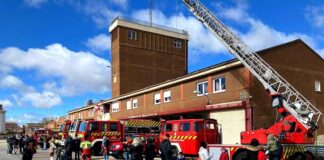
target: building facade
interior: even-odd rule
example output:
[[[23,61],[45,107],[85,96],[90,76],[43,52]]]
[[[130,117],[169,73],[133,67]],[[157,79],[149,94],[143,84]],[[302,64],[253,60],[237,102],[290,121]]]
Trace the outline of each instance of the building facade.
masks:
[[[117,17],[112,23],[109,29],[111,36],[111,53],[112,65],[111,67],[112,77],[111,81],[112,85],[112,97],[117,97],[126,93],[153,85],[167,80],[176,78],[187,74],[188,37],[188,33],[184,31],[148,23],[136,20],[125,19]]]
[[[21,128],[20,128],[16,122],[5,122],[5,128],[6,132],[19,132]]]
[[[0,104],[0,133],[5,133],[5,114],[6,112],[3,108],[2,104]]]

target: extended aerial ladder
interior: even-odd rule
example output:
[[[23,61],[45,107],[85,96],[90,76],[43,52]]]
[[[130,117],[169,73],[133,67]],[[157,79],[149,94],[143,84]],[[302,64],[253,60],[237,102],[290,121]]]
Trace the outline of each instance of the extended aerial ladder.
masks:
[[[322,113],[312,104],[299,92],[281,76],[266,62],[257,54],[251,49],[239,38],[232,32],[214,15],[198,0],[183,0],[183,1],[191,12],[195,15],[197,19],[201,21],[220,41],[250,72],[258,79],[271,94],[280,94],[284,109],[292,115],[308,132],[312,132],[317,129],[317,123],[319,120]]]

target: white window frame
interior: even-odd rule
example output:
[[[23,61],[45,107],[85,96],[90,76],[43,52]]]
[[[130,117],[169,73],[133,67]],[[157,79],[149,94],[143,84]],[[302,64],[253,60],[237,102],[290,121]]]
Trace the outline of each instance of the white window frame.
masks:
[[[154,96],[154,104],[160,104],[161,102],[161,94],[159,93],[155,93]],[[159,100],[159,102],[156,101]]]
[[[315,80],[315,91],[317,92],[321,92],[321,82],[319,80]]]
[[[115,102],[113,103],[112,104],[112,112],[119,112],[119,102]]]
[[[208,81],[202,81],[204,82],[200,82],[196,84],[197,97],[198,96],[207,95],[208,93],[208,85]],[[207,92],[205,93],[199,91],[199,85],[203,85],[203,91],[205,91],[205,86],[204,84],[207,84],[207,89],[206,90]]]
[[[171,102],[171,91],[164,91],[163,96],[164,94],[164,102]]]
[[[221,77],[214,78],[213,81],[213,93],[217,93],[226,91],[226,80],[225,76],[221,76]],[[224,78],[225,85],[225,89],[222,89],[222,86],[221,79]],[[216,89],[216,81],[219,81],[218,85],[220,86],[217,86],[221,89],[218,91]]]
[[[126,103],[126,110],[128,110],[132,109],[131,102],[131,100],[127,100]]]
[[[137,32],[134,30],[128,30],[128,39],[131,40],[137,40]]]
[[[138,108],[138,103],[137,99],[133,99],[133,106],[134,110],[136,108]]]
[[[176,48],[181,48],[182,47],[181,40],[177,39],[174,39],[173,42],[173,46]]]

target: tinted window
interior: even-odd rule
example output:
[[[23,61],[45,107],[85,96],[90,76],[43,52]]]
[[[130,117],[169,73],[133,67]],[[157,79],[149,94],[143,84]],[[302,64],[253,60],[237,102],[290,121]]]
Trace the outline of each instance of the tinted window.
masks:
[[[147,128],[142,127],[138,128],[138,133],[150,133],[150,129],[148,128]]]
[[[181,123],[180,126],[180,131],[185,132],[186,131],[190,131],[190,123]]]
[[[101,129],[101,131],[108,131],[108,124],[107,123],[103,123]]]
[[[131,132],[135,133],[136,131],[136,127],[125,127],[125,132],[131,133],[129,132]]]
[[[214,123],[208,122],[206,124],[206,128],[207,130],[211,130],[215,129],[215,127]]]
[[[118,131],[118,124],[116,123],[110,123],[110,131]]]
[[[98,131],[99,127],[99,123],[95,122],[91,122],[93,123],[90,123],[90,130],[93,131]]]
[[[80,125],[79,130],[80,132],[84,132],[86,128],[87,124],[87,122],[82,122]]]
[[[165,127],[165,131],[167,132],[171,132],[172,130],[172,124],[166,124]]]
[[[77,122],[73,122],[71,128],[69,130],[73,131],[76,130],[77,124]]]
[[[197,132],[203,131],[204,129],[204,123],[202,122],[196,122],[194,125],[194,130]]]
[[[60,129],[60,131],[63,131],[64,127],[64,124],[61,124]]]

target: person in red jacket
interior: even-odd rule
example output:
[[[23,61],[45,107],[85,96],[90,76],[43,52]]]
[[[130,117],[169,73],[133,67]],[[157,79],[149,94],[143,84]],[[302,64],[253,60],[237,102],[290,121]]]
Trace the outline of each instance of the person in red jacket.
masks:
[[[229,155],[226,149],[225,148],[221,148],[221,154],[219,160],[229,160]]]

